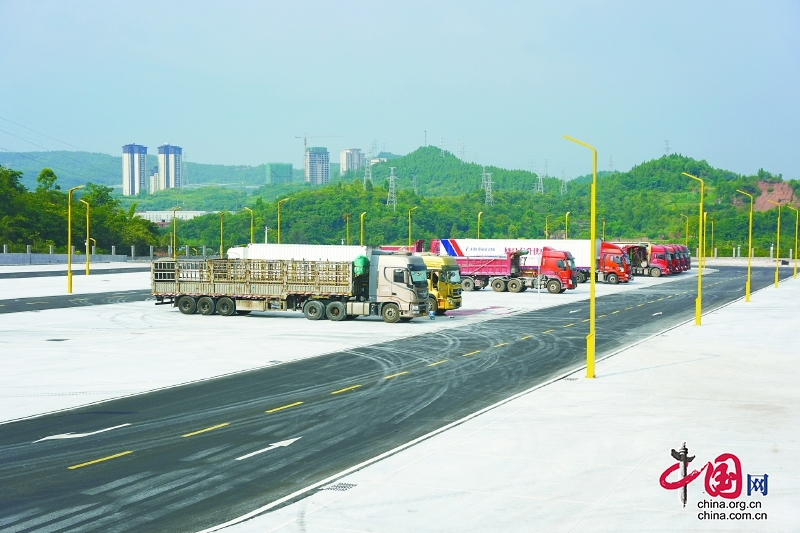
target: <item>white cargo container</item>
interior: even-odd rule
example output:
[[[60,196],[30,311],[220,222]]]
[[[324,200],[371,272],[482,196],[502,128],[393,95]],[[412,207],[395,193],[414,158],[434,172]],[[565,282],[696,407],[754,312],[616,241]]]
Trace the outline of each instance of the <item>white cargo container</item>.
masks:
[[[302,244],[260,244],[256,243],[241,247],[229,248],[227,254],[228,259],[294,260],[317,261],[352,261],[361,256],[370,257],[372,247],[361,246],[322,245]]]
[[[575,270],[588,271],[591,265],[592,256],[597,257],[597,252],[600,248],[600,239],[596,240],[596,246],[593,254],[590,240],[566,239],[441,239],[439,249],[431,251],[443,256],[464,257],[506,257],[507,252],[514,252],[522,250],[527,250],[529,254],[521,256],[521,265],[538,267],[541,257],[541,252],[544,247],[549,247],[557,250],[570,252],[575,260]]]

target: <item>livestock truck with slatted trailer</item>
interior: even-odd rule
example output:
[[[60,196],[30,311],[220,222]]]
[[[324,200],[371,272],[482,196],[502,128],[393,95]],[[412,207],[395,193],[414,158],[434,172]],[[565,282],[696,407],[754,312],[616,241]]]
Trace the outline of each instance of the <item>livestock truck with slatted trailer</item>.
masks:
[[[427,314],[428,293],[425,264],[421,258],[405,253],[370,251],[368,255],[361,255],[352,260],[277,259],[237,259],[180,260],[160,259],[151,264],[151,290],[158,304],[171,304],[185,314],[220,315],[248,314],[254,311],[301,311],[308,320],[329,319],[333,321],[353,319],[359,316],[379,316],[386,322],[408,321]]]

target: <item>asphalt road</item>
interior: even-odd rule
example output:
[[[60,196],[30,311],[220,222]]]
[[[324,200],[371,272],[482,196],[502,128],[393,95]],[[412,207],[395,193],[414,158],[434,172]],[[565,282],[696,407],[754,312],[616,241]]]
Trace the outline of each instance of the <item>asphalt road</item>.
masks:
[[[388,342],[41,417],[0,426],[0,530],[11,533],[21,531],[195,531],[227,521],[409,441],[507,397],[584,364],[589,302],[583,301],[533,312],[526,312],[434,334]],[[677,276],[674,282],[597,299],[597,351],[600,356],[692,317],[697,279]],[[704,279],[704,309],[709,310],[742,296],[745,268],[719,268],[720,272]],[[753,269],[753,291],[772,283],[773,270]],[[39,439],[72,432],[71,438]],[[239,320],[265,320],[255,313]],[[74,435],[107,430],[82,437]],[[267,338],[261,349],[270,350]]]
[[[41,271],[25,271],[0,273],[0,279],[32,278],[39,277],[66,277],[67,273],[65,264],[65,270]],[[91,270],[95,275],[128,273],[141,272],[148,272],[151,270],[149,266],[147,267],[119,268],[114,268],[104,269],[100,268]],[[73,269],[73,276],[81,276],[85,275],[85,269]]]
[[[0,300],[0,314],[29,311],[33,311],[93,305],[111,304],[145,300],[151,296],[151,289],[139,289],[141,290],[117,291],[96,293],[74,294]]]

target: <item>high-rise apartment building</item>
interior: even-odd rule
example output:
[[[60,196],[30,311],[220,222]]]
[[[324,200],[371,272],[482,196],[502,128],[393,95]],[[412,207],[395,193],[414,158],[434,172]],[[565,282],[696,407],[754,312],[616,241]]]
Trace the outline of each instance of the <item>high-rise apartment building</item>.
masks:
[[[365,159],[360,149],[354,148],[342,150],[340,153],[340,175],[344,175],[348,170],[355,170],[363,166]]]
[[[308,147],[305,154],[305,181],[316,185],[328,183],[329,179],[330,166],[328,149],[324,147]]]
[[[266,163],[266,184],[287,183],[291,183],[293,180],[293,164],[275,163]]]
[[[130,144],[122,147],[123,151],[122,160],[122,176],[123,194],[126,196],[136,195],[141,191],[148,190],[146,163],[147,165],[147,147],[135,144]]]
[[[158,147],[158,181],[157,185],[159,191],[170,188],[178,188],[182,186],[182,148],[166,144]]]
[[[152,194],[158,190],[158,166],[151,168],[150,172],[149,181],[149,187],[148,191]]]

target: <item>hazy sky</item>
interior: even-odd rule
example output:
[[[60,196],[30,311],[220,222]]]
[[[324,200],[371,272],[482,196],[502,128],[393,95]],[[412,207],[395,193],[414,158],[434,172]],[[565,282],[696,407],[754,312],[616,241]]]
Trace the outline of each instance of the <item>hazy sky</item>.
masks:
[[[72,1],[0,0],[0,147],[16,151],[49,150],[82,148],[118,155],[124,143],[146,144],[151,154],[165,141],[185,148],[189,161],[247,165],[279,160],[302,165],[302,133],[347,137],[309,140],[310,145],[328,146],[334,162],[342,148],[378,146],[402,155],[422,145],[425,128],[428,142],[458,154],[459,139],[469,160],[511,168],[539,168],[547,158],[550,175],[573,177],[591,171],[589,152],[560,138],[565,133],[597,146],[600,170],[609,168],[609,156],[620,171],[663,154],[665,139],[672,150],[739,173],[754,173],[760,167],[788,178],[800,178],[800,134],[800,5],[799,1],[737,2],[666,1],[476,2],[187,1]]]

